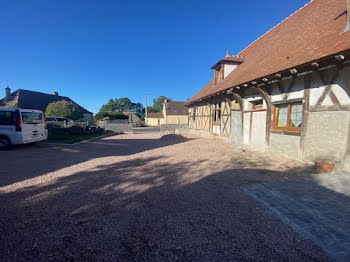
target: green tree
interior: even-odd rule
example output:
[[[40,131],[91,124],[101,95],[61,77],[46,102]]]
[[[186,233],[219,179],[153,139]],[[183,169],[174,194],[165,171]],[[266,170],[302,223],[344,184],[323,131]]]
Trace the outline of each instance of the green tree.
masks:
[[[165,100],[170,101],[172,101],[172,99],[165,96],[160,96],[157,98],[153,99],[153,109],[151,109],[155,112],[162,112],[163,108],[163,105]]]
[[[121,115],[122,114],[114,114],[116,113],[120,113],[126,111],[134,113],[137,115],[142,119],[144,107],[141,103],[133,103],[130,99],[126,97],[122,97],[122,98],[111,99],[106,103],[108,104],[103,105],[95,117],[97,120],[100,119],[123,119]]]
[[[143,117],[144,107],[141,103],[133,103],[133,107],[132,112],[134,112],[137,116],[141,118]]]
[[[96,114],[95,117],[96,120],[109,120],[124,119],[128,119],[128,116],[123,114],[124,113],[118,112],[100,112]]]
[[[45,113],[46,116],[55,116],[67,118],[74,120],[77,120],[82,118],[83,117],[83,113],[81,109],[75,104],[74,103],[63,100],[59,101],[50,103],[47,107]]]

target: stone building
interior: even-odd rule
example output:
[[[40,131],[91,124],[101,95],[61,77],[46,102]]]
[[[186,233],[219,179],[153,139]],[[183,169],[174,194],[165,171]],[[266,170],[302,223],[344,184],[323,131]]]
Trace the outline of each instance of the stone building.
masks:
[[[202,133],[209,133],[225,137],[232,142],[237,150],[241,149],[278,151],[296,158],[317,161],[327,161],[335,163],[336,170],[350,170],[350,26],[350,9],[347,0],[313,0],[249,45],[235,57],[228,54],[212,67],[214,74],[213,79],[185,104],[189,109],[189,127]]]

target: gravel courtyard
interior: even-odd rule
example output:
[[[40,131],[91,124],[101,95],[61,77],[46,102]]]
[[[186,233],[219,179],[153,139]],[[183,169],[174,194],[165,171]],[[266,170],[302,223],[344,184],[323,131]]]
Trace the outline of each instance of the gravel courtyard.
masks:
[[[250,184],[271,181],[288,180],[314,172],[313,167],[288,159],[271,155],[247,152],[235,154],[230,144],[219,139],[187,138],[171,135],[162,137],[157,133],[112,136],[69,147],[24,146],[0,153],[0,261],[45,261],[49,260],[62,261],[268,261],[329,261],[328,256],[310,241],[304,240],[283,223],[264,212],[260,205],[243,192],[240,187]]]

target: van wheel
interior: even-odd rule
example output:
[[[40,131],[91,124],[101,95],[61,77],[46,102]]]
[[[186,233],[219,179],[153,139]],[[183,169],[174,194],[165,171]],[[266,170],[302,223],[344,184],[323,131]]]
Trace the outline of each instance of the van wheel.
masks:
[[[4,136],[0,136],[0,150],[4,150],[10,148],[11,144],[11,143],[10,139]]]

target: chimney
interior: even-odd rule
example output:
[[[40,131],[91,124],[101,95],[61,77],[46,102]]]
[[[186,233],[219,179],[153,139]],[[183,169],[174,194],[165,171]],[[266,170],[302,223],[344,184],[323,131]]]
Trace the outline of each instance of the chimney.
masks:
[[[228,50],[226,52],[225,58],[226,56],[226,58],[231,56]]]
[[[350,0],[347,0],[347,24],[345,30],[346,31],[350,31]]]
[[[11,90],[9,87],[6,87],[5,90],[5,98],[8,99],[10,98]]]
[[[53,90],[52,95],[58,96],[58,92],[56,91],[54,91]]]

